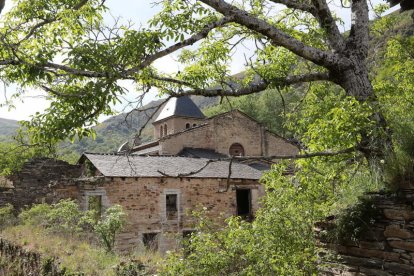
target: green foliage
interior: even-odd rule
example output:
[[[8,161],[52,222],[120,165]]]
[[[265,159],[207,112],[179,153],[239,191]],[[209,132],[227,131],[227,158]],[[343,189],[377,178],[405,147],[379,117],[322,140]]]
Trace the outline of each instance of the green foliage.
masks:
[[[362,234],[369,235],[367,232],[370,227],[381,218],[381,213],[375,206],[373,199],[366,197],[362,197],[358,203],[342,211],[337,217],[334,224],[333,228],[329,230],[327,234],[327,238],[332,242],[350,242],[348,241],[356,242],[360,239]]]
[[[116,268],[116,275],[119,276],[143,276],[152,275],[147,271],[146,267],[143,263],[138,260],[130,260],[132,261],[124,262],[120,263]]]
[[[163,275],[305,275],[316,274],[316,264],[317,248],[313,238],[313,222],[320,216],[320,212],[313,204],[314,197],[313,191],[292,185],[292,178],[282,176],[283,168],[275,169],[265,175],[267,194],[255,219],[252,223],[245,222],[237,218],[228,218],[225,229],[216,225],[203,216],[197,216],[200,220],[196,233],[192,235],[187,248],[179,253],[171,253],[164,265]]]
[[[270,130],[284,137],[292,137],[293,135],[285,125],[288,119],[287,114],[291,112],[297,105],[298,100],[300,96],[300,92],[296,92],[291,89],[272,89],[264,91],[259,94],[255,94],[241,97],[223,99],[221,103],[212,107],[205,109],[204,112],[207,116],[212,116],[235,109],[237,109],[245,113],[260,122]]]
[[[94,230],[99,236],[104,246],[108,252],[112,251],[115,244],[115,240],[116,234],[122,230],[126,223],[126,215],[123,211],[121,205],[113,205],[106,210],[101,220],[95,225]]]
[[[17,219],[15,215],[15,211],[13,206],[11,204],[7,204],[6,206],[0,208],[0,231],[5,228],[15,225],[17,223]]]
[[[2,156],[0,159],[0,176],[8,175],[19,170],[25,162],[32,158],[37,157],[51,156],[54,152],[54,147],[36,146],[31,146],[23,145],[16,143],[4,142],[0,142],[0,153]]]

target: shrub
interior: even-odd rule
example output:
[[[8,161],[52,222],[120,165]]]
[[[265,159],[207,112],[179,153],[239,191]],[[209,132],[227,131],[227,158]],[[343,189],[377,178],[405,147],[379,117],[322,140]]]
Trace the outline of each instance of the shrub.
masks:
[[[98,235],[102,242],[102,243],[108,252],[112,251],[115,243],[116,234],[120,232],[124,226],[126,222],[126,216],[122,209],[121,205],[114,205],[107,209],[102,219],[98,222],[94,228],[95,231]]]
[[[17,219],[15,215],[14,214],[14,207],[10,204],[5,204],[7,205],[1,208],[0,209],[0,230],[4,229],[5,228],[16,224],[17,223]]]
[[[376,208],[374,203],[372,199],[367,197],[362,197],[358,203],[344,210],[339,214],[334,226],[327,234],[327,239],[334,242],[338,242],[351,241],[356,242],[360,239],[362,234],[367,233],[370,227],[377,221],[380,216],[380,211]]]
[[[19,215],[19,217],[22,223],[27,225],[40,226],[47,227],[49,223],[48,215],[52,210],[52,206],[48,204],[42,203],[44,204],[38,204],[34,205],[29,209],[23,210]]]

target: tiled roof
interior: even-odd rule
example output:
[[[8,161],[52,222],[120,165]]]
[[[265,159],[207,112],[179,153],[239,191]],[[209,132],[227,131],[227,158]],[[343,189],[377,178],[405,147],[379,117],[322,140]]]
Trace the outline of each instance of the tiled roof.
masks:
[[[158,116],[154,122],[160,121],[173,116],[186,117],[197,118],[202,119],[206,117],[204,115],[191,99],[187,96],[177,97],[172,98],[167,102]]]
[[[222,178],[227,179],[229,172],[229,161],[210,161],[210,159],[181,157],[170,157],[162,156],[158,157],[152,156],[148,157],[138,156],[110,155],[85,153],[84,156],[91,161],[96,168],[105,176],[110,177],[161,177],[165,176],[170,177],[212,178]],[[247,179],[258,180],[263,173],[247,165],[237,163],[233,163],[231,169],[231,179]]]

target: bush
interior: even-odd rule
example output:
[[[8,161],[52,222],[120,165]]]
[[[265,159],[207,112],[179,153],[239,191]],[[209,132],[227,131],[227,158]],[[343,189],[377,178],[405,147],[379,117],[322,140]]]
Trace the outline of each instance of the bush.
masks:
[[[52,210],[52,206],[48,204],[42,203],[44,204],[38,204],[34,205],[29,209],[24,210],[19,214],[19,218],[23,224],[37,226],[47,227],[49,223],[49,221],[48,217],[50,213]]]
[[[115,243],[116,234],[120,232],[126,223],[126,216],[122,209],[121,205],[114,205],[107,209],[102,219],[95,225],[94,230],[98,235],[102,242],[102,243],[108,252],[112,251]]]
[[[376,208],[373,199],[366,197],[362,197],[358,203],[344,210],[339,214],[337,219],[333,228],[328,231],[327,236],[328,240],[334,242],[340,242],[351,241],[356,242],[360,239],[362,234],[366,234],[369,229],[380,217],[380,211]]]
[[[1,208],[0,209],[0,230],[1,230],[7,227],[15,225],[17,223],[17,219],[15,215],[14,214],[14,208],[11,204],[7,204],[7,205]]]

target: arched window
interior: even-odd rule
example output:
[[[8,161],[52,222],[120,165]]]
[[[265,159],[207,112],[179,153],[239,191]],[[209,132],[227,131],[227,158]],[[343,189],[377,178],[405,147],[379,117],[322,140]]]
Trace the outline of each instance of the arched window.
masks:
[[[160,137],[163,137],[164,132],[163,131],[163,127],[161,124],[160,129]]]
[[[238,143],[235,143],[231,145],[229,151],[229,155],[232,156],[244,156],[245,154],[244,149],[242,145]]]
[[[190,128],[190,123],[186,123],[186,129]]]
[[[193,127],[196,127],[198,125],[195,123],[194,122]]]
[[[164,124],[164,136],[167,136],[167,124]]]

